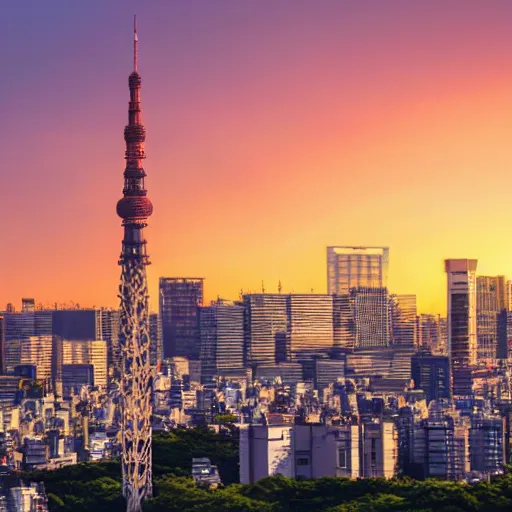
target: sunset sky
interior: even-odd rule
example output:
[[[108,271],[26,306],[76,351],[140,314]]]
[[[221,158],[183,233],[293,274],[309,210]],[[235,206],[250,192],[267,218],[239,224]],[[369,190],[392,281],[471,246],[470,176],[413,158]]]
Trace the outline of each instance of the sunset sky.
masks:
[[[419,311],[445,313],[446,280],[443,264],[444,258],[478,258],[478,275],[512,274],[512,4],[511,0],[348,1],[256,0],[104,1],[33,1],[1,3],[0,22],[3,43],[1,88],[3,128],[1,140],[3,194],[0,209],[4,224],[2,231],[0,309],[28,295],[43,303],[75,301],[83,306],[116,305],[122,230],[114,207],[122,194],[124,162],[123,128],[127,121],[128,76],[132,69],[132,16],[137,13],[140,43],[139,69],[142,75],[143,118],[147,129],[147,188],[155,209],[146,232],[152,263],[148,271],[153,310],[158,308],[158,276],[205,277],[206,298],[237,298],[240,290],[260,292],[262,279],[268,292],[276,292],[279,279],[285,291],[326,293],[326,245],[385,245],[390,247],[390,291],[417,294]]]

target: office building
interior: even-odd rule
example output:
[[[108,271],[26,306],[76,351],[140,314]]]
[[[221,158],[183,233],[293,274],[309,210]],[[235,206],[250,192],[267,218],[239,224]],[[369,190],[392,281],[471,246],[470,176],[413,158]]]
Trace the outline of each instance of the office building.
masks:
[[[506,301],[505,280],[504,276],[477,276],[476,281],[476,303],[477,325],[477,356],[479,362],[487,363],[491,363],[497,358],[498,340],[498,314],[502,311],[506,309]]]
[[[159,309],[162,326],[163,346],[164,358],[180,356],[195,360],[199,360],[200,345],[197,314],[199,306],[203,305],[203,278],[171,278],[161,277],[159,281]]]
[[[35,299],[33,298],[22,298],[22,304],[21,311],[24,312],[34,312],[36,308],[35,307]]]
[[[61,376],[62,380],[62,397],[65,399],[70,399],[73,394],[79,394],[83,386],[94,386],[94,366],[90,364],[63,364]]]
[[[288,320],[287,305],[287,296],[279,294],[250,294],[243,297],[243,301],[245,312],[245,365],[250,366],[266,364],[271,365],[276,362],[276,343],[286,359],[286,344]]]
[[[201,307],[199,311],[200,338],[201,346],[200,354],[201,364],[201,377],[204,383],[209,383],[215,378],[231,372],[240,372],[244,367],[244,307],[219,301],[207,307]]]
[[[477,260],[471,259],[451,259],[445,261],[445,268],[447,275],[447,314],[449,355],[451,359],[453,386],[453,396],[467,396],[472,394],[472,379],[471,372],[477,361],[476,282],[476,274]]]
[[[100,309],[101,329],[101,335],[99,339],[104,340],[107,345],[107,362],[109,371],[116,379],[120,378],[122,366],[122,357],[119,334],[120,334],[120,314],[119,310],[111,309]]]
[[[31,336],[25,339],[11,340],[6,342],[6,372],[11,375],[14,375],[16,367],[22,365],[28,365],[37,367],[37,379],[44,380],[50,383],[53,376],[53,371],[55,363],[53,338],[50,334],[46,336]]]
[[[328,359],[318,358],[314,360],[314,388],[319,390],[337,382],[345,383],[345,373],[346,361],[345,357],[337,359]]]
[[[56,310],[52,312],[52,333],[57,336],[63,339],[74,340],[96,340],[101,339],[102,331],[102,311],[93,309],[68,309],[64,310]]]
[[[359,349],[382,347],[388,347],[391,341],[389,311],[389,302],[388,293],[386,288],[358,288],[351,290],[350,295],[352,301],[353,315],[353,323],[355,331],[354,348]]]
[[[383,288],[387,287],[387,279],[389,259],[389,248],[385,247],[358,247],[333,246],[327,247],[328,291],[329,295],[335,294],[339,295],[348,294],[352,288]]]
[[[447,355],[445,319],[440,318],[440,315],[426,314],[420,314],[417,318],[417,332],[418,348],[423,351],[431,352],[434,355]]]
[[[390,305],[390,333],[392,346],[417,346],[417,325],[416,320],[417,316],[416,295],[390,295],[389,303]]]
[[[498,340],[497,357],[500,359],[507,359],[512,356],[512,311],[504,310],[498,314]]]
[[[94,370],[94,385],[107,387],[107,345],[105,341],[101,340],[94,340],[90,341],[82,340],[60,340],[62,351],[62,368],[66,365],[92,365]]]
[[[150,362],[151,366],[157,366],[163,359],[162,329],[160,319],[160,315],[156,313],[151,313],[149,318],[150,324]]]
[[[296,361],[302,358],[331,350],[334,344],[333,327],[333,299],[332,295],[310,294],[289,294],[287,298],[287,330],[286,343],[287,355],[286,360]]]
[[[5,349],[5,320],[4,316],[0,315],[0,374],[3,375],[5,374],[5,353],[4,355]]]
[[[420,389],[424,391],[428,402],[439,399],[450,398],[450,362],[448,356],[438,356],[425,353],[421,353],[412,357],[411,362],[411,378],[414,382],[415,389]]]

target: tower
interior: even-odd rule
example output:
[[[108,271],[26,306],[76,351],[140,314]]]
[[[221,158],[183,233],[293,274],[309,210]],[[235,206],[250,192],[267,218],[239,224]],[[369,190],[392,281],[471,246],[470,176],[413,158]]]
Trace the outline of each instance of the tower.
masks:
[[[121,422],[123,493],[127,502],[127,512],[141,512],[144,499],[152,495],[151,455],[152,376],[150,362],[149,318],[146,267],[149,263],[143,231],[153,208],[144,185],[145,172],[143,167],[145,132],[141,117],[141,103],[140,99],[141,77],[137,68],[137,51],[138,39],[134,17],[134,70],[129,77],[130,94],[128,124],[123,132],[126,144],[123,198],[117,204],[117,213],[123,220],[124,235],[119,263],[122,269],[119,291],[120,305],[120,343],[123,363],[120,387],[122,414]]]
[[[445,268],[447,275],[448,292],[447,303],[448,333],[448,352],[451,363],[453,386],[453,395],[460,396],[467,396],[472,394],[472,367],[477,363],[476,283],[476,277],[477,259],[450,259],[445,261]]]

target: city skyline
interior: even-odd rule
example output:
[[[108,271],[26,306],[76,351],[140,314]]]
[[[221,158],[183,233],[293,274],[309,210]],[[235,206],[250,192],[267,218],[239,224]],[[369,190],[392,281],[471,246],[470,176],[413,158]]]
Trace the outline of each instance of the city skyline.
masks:
[[[146,89],[146,122],[150,128],[149,186],[159,213],[147,233],[153,265],[149,269],[151,305],[156,312],[159,276],[205,276],[205,304],[218,295],[236,299],[240,290],[276,290],[280,280],[284,291],[326,293],[325,247],[332,245],[382,245],[390,247],[389,288],[392,293],[417,295],[419,313],[446,313],[445,258],[478,258],[478,275],[512,275],[506,231],[506,201],[512,157],[507,145],[512,108],[512,49],[506,21],[512,6],[502,1],[486,7],[476,2],[455,2],[430,8],[396,1],[385,7],[373,1],[363,6],[344,6],[331,1],[312,7],[303,2],[264,3],[234,7],[234,2],[200,3],[195,7],[185,2],[147,7],[131,2],[105,4],[96,0],[85,7],[60,2],[4,7],[0,23],[6,35],[8,79],[0,85],[9,129],[2,143],[9,192],[0,207],[9,224],[4,237],[2,304],[31,296],[44,303],[74,301],[84,306],[115,306],[119,223],[111,203],[121,184],[123,140],[118,128],[125,121],[126,101],[119,98],[130,59],[125,50],[130,39],[129,20],[136,10],[146,34],[141,50]]]

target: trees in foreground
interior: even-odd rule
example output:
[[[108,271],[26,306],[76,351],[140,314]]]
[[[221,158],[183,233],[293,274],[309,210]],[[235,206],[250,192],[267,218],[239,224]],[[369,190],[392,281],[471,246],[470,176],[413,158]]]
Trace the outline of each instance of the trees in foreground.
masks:
[[[154,497],[144,505],[147,512],[222,512],[503,512],[512,510],[512,473],[508,472],[490,483],[484,482],[474,485],[433,480],[419,481],[408,479],[383,480],[379,479],[350,480],[338,478],[323,478],[312,480],[291,479],[280,476],[265,478],[252,485],[238,485],[238,453],[237,438],[200,429],[174,431],[154,436],[153,464],[154,470]],[[69,466],[53,472],[34,472],[24,475],[33,480],[44,481],[52,512],[125,512],[125,504],[121,494],[121,475],[119,463],[113,461]],[[198,487],[190,477],[192,457],[209,457],[218,467],[225,486],[214,490]]]

